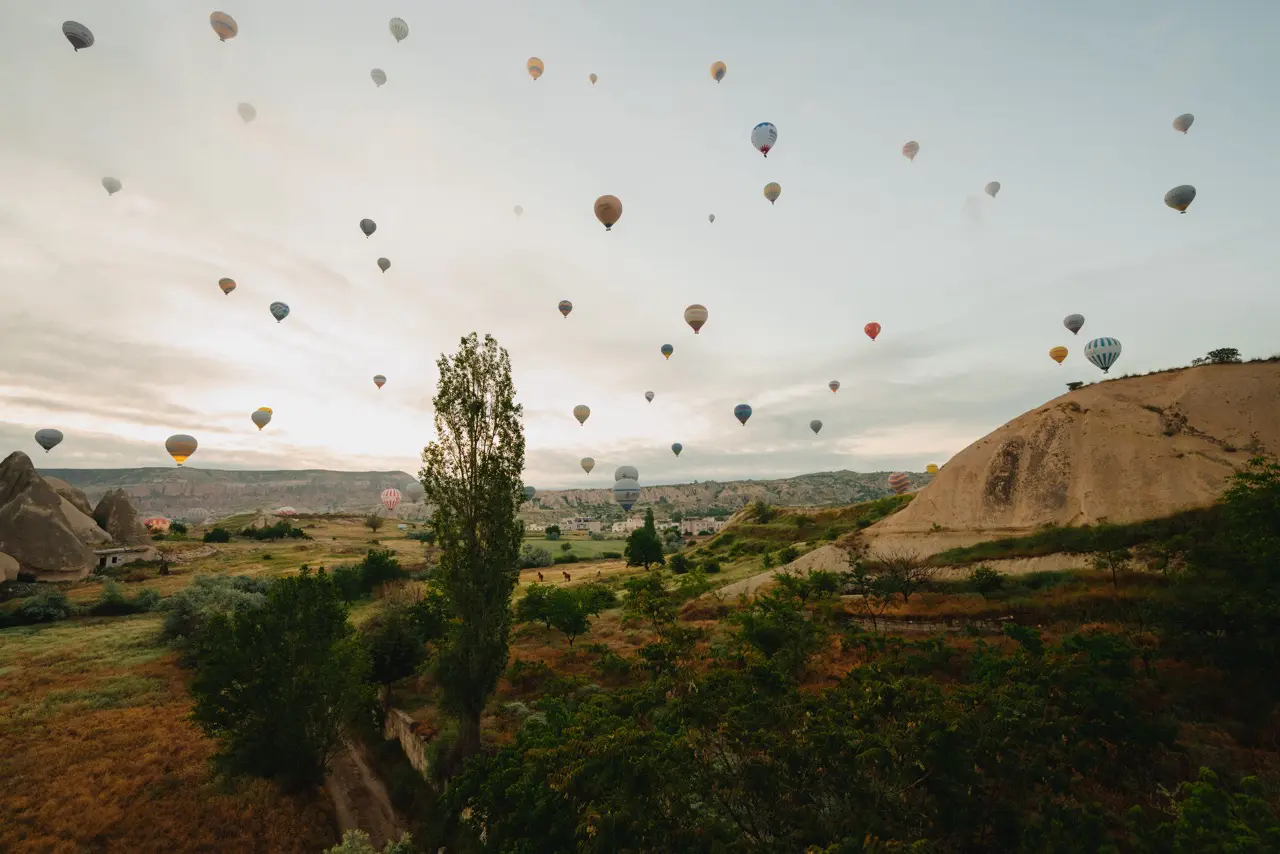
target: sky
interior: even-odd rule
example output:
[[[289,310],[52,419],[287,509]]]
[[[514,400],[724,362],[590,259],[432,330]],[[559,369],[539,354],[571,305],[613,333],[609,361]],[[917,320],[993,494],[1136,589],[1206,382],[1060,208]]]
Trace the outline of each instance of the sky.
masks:
[[[119,0],[111,5],[50,0],[8,5],[0,35],[0,189],[0,451],[22,450],[58,468],[172,465],[162,443],[173,432],[198,437],[192,468],[418,470],[421,448],[432,440],[436,360],[474,329],[509,349],[527,436],[526,482],[542,488],[604,486],[615,465],[636,465],[644,484],[786,476],[819,470],[923,470],[1078,381],[1102,378],[1080,353],[1088,338],[1108,335],[1124,342],[1116,374],[1163,369],[1226,345],[1251,358],[1279,353],[1277,93],[1280,5],[1270,0],[1209,4],[1188,0],[829,2],[738,0],[538,3],[278,2],[221,7],[239,22],[239,36],[221,44],[207,21],[213,7],[182,0]],[[625,212],[608,234],[592,215],[599,195],[618,195]],[[68,18],[91,28],[97,44],[74,53],[59,29]],[[1190,182],[1199,193],[1185,217],[1162,204],[1166,190]],[[777,147],[764,159],[748,140],[760,121],[778,126]],[[41,427],[61,428],[67,439],[46,458],[31,437]],[[695,336],[681,318],[691,302],[708,307],[708,324]],[[408,21],[409,38],[397,44],[387,27],[393,15]],[[248,416],[265,404],[275,419],[260,433]],[[1079,337],[1061,326],[1071,312],[1087,317]],[[1197,117],[1186,136],[1170,125],[1184,111]],[[293,312],[277,325],[267,307],[278,299]],[[731,414],[740,401],[755,409],[745,428]],[[536,83],[524,70],[530,55],[546,63]],[[1072,351],[1061,367],[1046,352],[1059,343]],[[775,206],[761,192],[771,180],[783,187]],[[257,121],[241,122],[238,102],[254,104]],[[593,410],[583,427],[570,414],[580,402]],[[717,59],[729,68],[719,85],[707,70]],[[102,177],[118,177],[124,190],[108,197]],[[899,153],[907,140],[920,141],[914,163]],[[874,344],[861,330],[871,320],[884,327]],[[368,216],[379,228],[366,240],[357,223]],[[216,284],[225,275],[239,284],[229,297]]]

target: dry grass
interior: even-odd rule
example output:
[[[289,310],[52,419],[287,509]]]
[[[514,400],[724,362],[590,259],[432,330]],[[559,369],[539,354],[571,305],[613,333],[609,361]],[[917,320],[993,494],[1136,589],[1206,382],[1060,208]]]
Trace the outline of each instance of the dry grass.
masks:
[[[284,796],[270,782],[219,783],[208,770],[213,746],[187,718],[191,705],[172,655],[158,643],[159,617],[145,616],[75,621],[0,631],[0,721],[0,780],[0,851],[78,852],[127,850],[132,852],[239,851],[315,852],[336,839],[331,809],[322,796],[299,799]]]

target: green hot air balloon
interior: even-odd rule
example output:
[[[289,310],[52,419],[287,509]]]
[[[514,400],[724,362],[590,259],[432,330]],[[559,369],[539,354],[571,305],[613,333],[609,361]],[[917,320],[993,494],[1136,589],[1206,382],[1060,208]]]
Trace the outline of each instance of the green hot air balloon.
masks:
[[[669,344],[665,344],[661,346],[660,351],[664,357],[664,358],[669,360],[674,351],[673,346]]]
[[[674,455],[677,457],[679,456],[683,448],[682,444],[677,442],[672,444],[671,449]]]
[[[581,459],[580,464],[585,473],[590,474],[595,465],[595,460],[590,457],[585,457]]]

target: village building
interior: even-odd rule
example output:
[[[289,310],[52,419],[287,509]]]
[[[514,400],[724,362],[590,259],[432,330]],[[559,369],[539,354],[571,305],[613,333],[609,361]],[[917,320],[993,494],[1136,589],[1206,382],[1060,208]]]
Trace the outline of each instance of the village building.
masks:
[[[158,551],[150,545],[135,545],[102,549],[97,549],[93,551],[96,561],[96,567],[99,571],[135,562],[153,560],[158,557]]]

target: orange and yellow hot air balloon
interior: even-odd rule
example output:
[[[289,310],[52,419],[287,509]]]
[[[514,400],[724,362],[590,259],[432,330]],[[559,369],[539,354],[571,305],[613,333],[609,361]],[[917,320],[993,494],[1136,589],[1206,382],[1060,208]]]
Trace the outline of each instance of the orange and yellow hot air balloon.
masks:
[[[1063,346],[1055,346],[1049,350],[1049,356],[1055,361],[1060,364],[1062,364],[1068,354],[1068,349]]]

